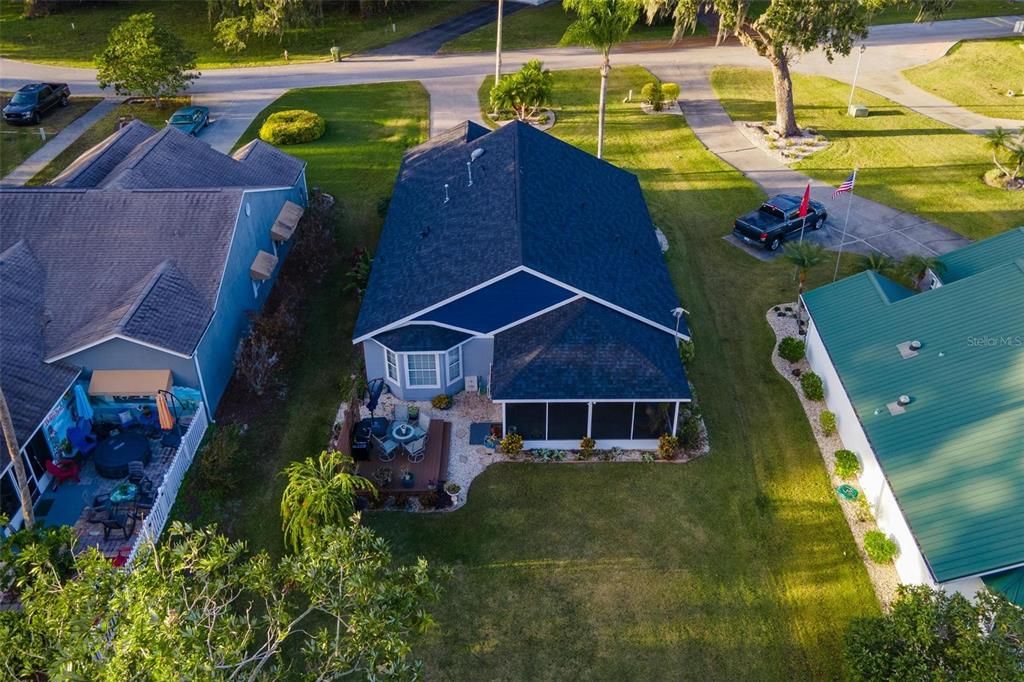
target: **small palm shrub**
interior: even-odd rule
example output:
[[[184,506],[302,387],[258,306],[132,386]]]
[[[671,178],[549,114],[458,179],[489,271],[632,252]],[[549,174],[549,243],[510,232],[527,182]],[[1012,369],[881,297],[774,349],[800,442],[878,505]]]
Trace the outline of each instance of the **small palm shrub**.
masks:
[[[791,363],[797,362],[804,358],[806,349],[805,344],[802,340],[797,339],[793,337],[786,337],[778,344],[779,356]]]
[[[661,87],[663,101],[673,101],[678,100],[680,92],[680,88],[678,84],[674,83],[663,83]]]
[[[579,459],[588,459],[593,456],[596,445],[596,441],[592,437],[586,436],[581,439],[579,447]]]
[[[836,450],[835,457],[835,471],[838,476],[843,479],[848,479],[853,477],[859,473],[861,469],[860,463],[856,455],[853,451],[844,449]]]
[[[326,124],[323,118],[317,114],[306,110],[297,109],[278,112],[271,114],[259,129],[259,138],[272,144],[288,145],[304,143],[316,140],[323,136],[326,130]]]
[[[664,434],[659,437],[658,450],[659,455],[664,459],[674,459],[679,449],[679,439],[675,436],[668,434]]]
[[[832,411],[825,410],[820,414],[819,421],[824,435],[831,436],[835,434],[837,429],[836,415]]]
[[[452,404],[452,396],[445,394],[440,394],[431,399],[431,404],[435,409],[446,410],[450,408]]]
[[[524,444],[524,440],[521,434],[517,433],[508,433],[500,440],[499,447],[502,453],[509,455],[515,455],[521,452]]]
[[[806,398],[813,401],[820,401],[824,399],[824,392],[822,380],[816,373],[808,371],[804,373],[800,376],[800,383]]]
[[[864,544],[865,552],[872,561],[879,564],[884,564],[892,561],[898,555],[898,547],[895,541],[881,531],[875,530],[865,533]]]

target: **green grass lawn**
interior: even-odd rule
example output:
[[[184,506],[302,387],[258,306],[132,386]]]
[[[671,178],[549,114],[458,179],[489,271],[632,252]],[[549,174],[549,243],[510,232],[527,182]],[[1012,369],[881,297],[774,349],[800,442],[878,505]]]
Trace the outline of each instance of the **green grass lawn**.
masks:
[[[340,205],[336,234],[340,257],[320,286],[310,293],[297,359],[287,379],[287,397],[251,423],[242,443],[245,457],[238,477],[242,486],[234,499],[201,499],[197,509],[177,508],[175,514],[203,524],[215,522],[232,535],[247,539],[252,547],[278,552],[282,549],[279,508],[284,481],[278,474],[288,462],[318,454],[326,445],[335,416],[358,353],[350,342],[358,304],[344,289],[349,255],[355,247],[374,247],[381,225],[376,202],[389,195],[404,149],[426,139],[428,127],[428,95],[419,83],[400,82],[381,84],[291,90],[263,111],[240,139],[239,146],[254,138],[265,117],[277,110],[300,108],[316,111],[327,120],[327,133],[317,141],[281,148],[307,162],[307,182],[335,196]],[[191,499],[187,487],[193,484],[194,468],[179,501]]]
[[[121,104],[98,120],[78,138],[25,184],[32,185],[42,185],[52,180],[81,155],[116,131],[119,118],[125,116],[138,119],[157,129],[164,128],[166,120],[177,108],[188,105],[191,100],[187,97],[165,98],[161,109],[156,109],[150,103],[138,104]]]
[[[1016,36],[1002,39],[966,41],[958,43],[943,57],[933,62],[904,71],[903,75],[917,86],[969,110],[992,117],[1024,120],[1024,40]],[[1009,90],[1016,92],[1017,97],[1006,97]]]
[[[152,12],[197,52],[199,68],[284,64],[283,50],[287,48],[291,62],[329,60],[331,46],[336,45],[346,54],[375,48],[416,33],[479,6],[480,2],[459,0],[425,0],[404,4],[389,16],[383,15],[361,19],[351,3],[325,4],[323,26],[286,31],[283,41],[253,39],[242,54],[227,53],[214,44],[205,4],[188,0],[100,2],[68,5],[48,16],[28,20],[21,16],[22,4],[11,0],[0,0],[0,55],[19,60],[73,66],[92,66],[94,55],[104,50],[110,30],[130,15],[142,12]],[[397,32],[389,31],[393,19]]]
[[[942,20],[950,20],[1021,14],[1022,10],[1020,4],[1012,0],[958,0],[942,15]],[[874,18],[872,24],[879,25],[915,22],[918,12],[910,1],[900,5],[882,10]],[[750,4],[750,11],[752,16],[757,16],[766,9],[769,4],[768,0],[753,0]]]
[[[39,127],[44,129],[48,140],[62,130],[69,124],[89,110],[99,102],[101,98],[91,97],[71,97],[67,107],[53,109],[42,118],[41,126],[16,126],[0,122],[0,179],[5,176],[45,144],[39,133]],[[7,92],[0,92],[0,108],[6,105],[11,94]]]
[[[736,214],[760,203],[764,194],[738,172],[707,152],[679,116],[650,117],[621,100],[652,77],[644,69],[619,65],[611,72],[606,159],[639,175],[654,220],[670,237],[669,267],[694,330],[697,358],[691,372],[711,435],[712,455],[689,465],[602,464],[566,465],[503,464],[492,467],[473,483],[465,509],[446,515],[373,514],[368,520],[407,559],[418,555],[455,567],[437,614],[441,627],[416,646],[431,679],[835,679],[841,677],[840,636],[853,616],[878,612],[878,606],[828,481],[807,421],[791,389],[769,364],[773,338],[762,318],[769,305],[794,298],[792,271],[781,263],[762,264],[722,240]],[[596,148],[597,70],[556,72],[555,105],[560,117],[552,133],[593,153]],[[831,274],[825,266],[815,276],[817,283]]]
[[[1020,194],[985,186],[980,179],[985,171],[993,167],[983,139],[938,122],[870,92],[858,89],[855,100],[871,107],[870,117],[854,119],[845,114],[850,86],[825,77],[793,75],[798,124],[814,128],[832,142],[828,148],[794,164],[792,168],[837,186],[855,167],[859,167],[856,192],[871,199],[916,214],[955,230],[974,240],[996,235],[1024,221],[1024,198]],[[747,121],[775,119],[770,72],[755,69],[719,67],[711,73],[714,90],[733,119]]]
[[[550,4],[521,10],[503,19],[503,49],[514,50],[557,46],[572,18],[562,7],[560,1]],[[496,21],[444,44],[440,52],[481,52],[494,50],[496,41]],[[661,22],[649,27],[642,18],[630,35],[630,41],[654,41],[671,39],[673,32],[672,23]],[[697,35],[706,35],[706,28],[698,26]]]

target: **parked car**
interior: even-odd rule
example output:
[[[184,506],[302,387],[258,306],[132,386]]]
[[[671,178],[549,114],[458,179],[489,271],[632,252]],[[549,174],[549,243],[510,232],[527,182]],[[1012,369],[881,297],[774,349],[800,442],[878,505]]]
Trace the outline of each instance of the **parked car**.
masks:
[[[38,124],[45,113],[57,106],[63,107],[68,105],[70,94],[69,86],[63,83],[35,83],[24,86],[14,93],[7,105],[3,107],[2,114],[5,122],[12,123]]]
[[[209,123],[209,108],[201,106],[189,106],[176,110],[167,121],[168,125],[188,134],[195,136]]]
[[[770,251],[776,251],[788,236],[803,229],[818,230],[824,225],[827,218],[827,212],[821,203],[813,200],[809,202],[806,218],[799,217],[799,210],[802,200],[801,196],[780,194],[763,203],[760,208],[739,218],[735,221],[732,233],[746,242],[761,246]]]

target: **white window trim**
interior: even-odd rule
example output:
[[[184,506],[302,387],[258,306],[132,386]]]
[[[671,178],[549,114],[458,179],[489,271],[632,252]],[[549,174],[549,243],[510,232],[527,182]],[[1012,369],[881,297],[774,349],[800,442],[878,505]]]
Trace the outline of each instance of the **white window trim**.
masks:
[[[402,353],[405,357],[405,387],[413,389],[422,389],[441,388],[441,378],[440,374],[441,368],[437,352],[410,352],[408,353]],[[412,384],[410,374],[410,365],[409,360],[411,356],[432,356],[434,359],[434,372],[435,376],[433,384]],[[417,369],[417,371],[426,371],[422,370]]]
[[[463,366],[463,359],[462,346],[460,345],[445,352],[445,367],[446,375],[448,375],[448,385],[453,384],[462,379],[464,375]],[[451,362],[450,361],[450,354],[454,351],[458,353],[458,365],[459,371],[458,376],[454,377],[450,375]]]
[[[385,376],[387,380],[393,383],[397,386],[400,379],[398,354],[389,348],[382,346],[385,357]],[[393,364],[394,370],[394,376],[391,375],[391,368]],[[390,357],[394,357],[394,362],[390,363]]]

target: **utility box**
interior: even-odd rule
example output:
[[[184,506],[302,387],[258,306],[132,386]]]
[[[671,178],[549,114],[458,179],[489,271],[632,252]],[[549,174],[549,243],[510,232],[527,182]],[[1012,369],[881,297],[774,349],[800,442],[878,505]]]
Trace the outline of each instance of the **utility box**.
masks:
[[[848,107],[848,115],[855,118],[868,117],[869,113],[869,108],[865,105],[857,104],[853,104]]]

